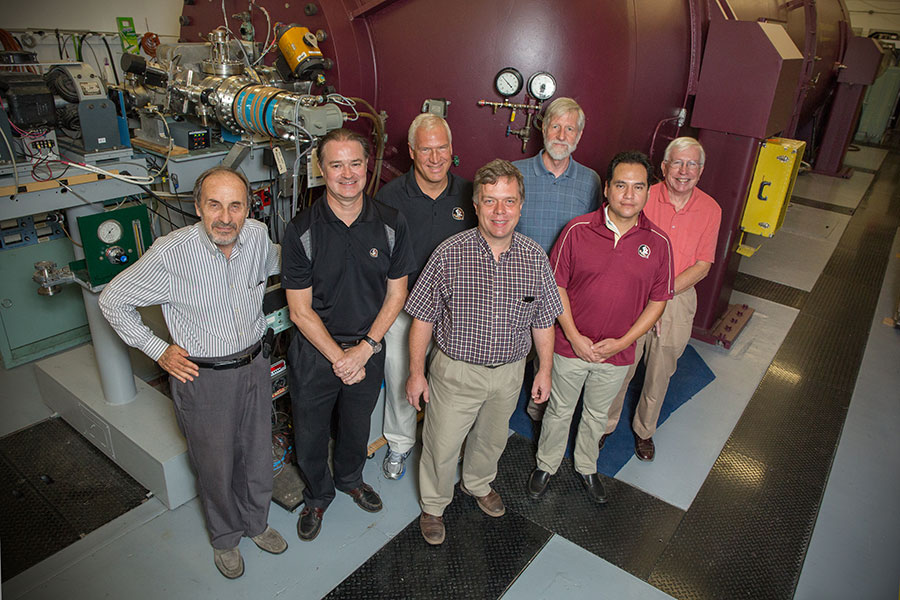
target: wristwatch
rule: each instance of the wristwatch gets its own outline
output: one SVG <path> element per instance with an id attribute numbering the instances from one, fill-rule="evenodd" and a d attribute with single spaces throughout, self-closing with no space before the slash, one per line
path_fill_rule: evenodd
<path id="1" fill-rule="evenodd" d="M 376 341 L 367 335 L 368 336 L 364 336 L 363 340 L 371 346 L 373 350 L 373 354 L 377 354 L 382 351 L 383 346 L 382 343 Z"/>

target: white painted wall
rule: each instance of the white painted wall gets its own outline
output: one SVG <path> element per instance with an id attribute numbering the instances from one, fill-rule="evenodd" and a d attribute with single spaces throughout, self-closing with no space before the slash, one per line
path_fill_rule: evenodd
<path id="1" fill-rule="evenodd" d="M 900 32 L 900 0 L 845 0 L 845 4 L 850 12 L 851 23 L 852 27 L 861 29 L 861 35 L 868 35 L 872 30 Z"/>
<path id="2" fill-rule="evenodd" d="M 151 31 L 163 36 L 171 36 L 177 39 L 179 32 L 179 18 L 184 0 L 116 0 L 112 1 L 86 0 L 79 1 L 65 0 L 28 0 L 15 3 L 15 10 L 4 10 L 2 27 L 6 29 L 18 29 L 29 28 L 93 30 L 116 32 L 116 17 L 133 17 L 138 34 Z"/>

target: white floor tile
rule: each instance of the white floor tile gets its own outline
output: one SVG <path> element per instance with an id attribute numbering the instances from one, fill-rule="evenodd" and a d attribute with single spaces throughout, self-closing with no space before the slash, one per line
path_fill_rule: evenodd
<path id="1" fill-rule="evenodd" d="M 761 247 L 750 257 L 742 257 L 738 270 L 743 273 L 804 290 L 810 291 L 821 274 L 849 221 L 849 216 L 792 203 L 788 208 L 783 227 L 770 239 L 750 235 L 745 243 Z"/>
<path id="2" fill-rule="evenodd" d="M 519 600 L 660 600 L 672 597 L 636 577 L 589 552 L 562 537 L 554 535 L 533 561 L 508 590 L 504 597 Z"/>
<path id="3" fill-rule="evenodd" d="M 888 150 L 874 147 L 859 145 L 853 145 L 846 155 L 844 161 L 844 166 L 862 168 L 870 170 L 878 170 L 887 154 Z"/>
<path id="4" fill-rule="evenodd" d="M 795 309 L 734 291 L 731 300 L 732 304 L 747 304 L 756 311 L 730 350 L 695 341 L 690 342 L 717 377 L 714 381 L 674 412 L 658 429 L 654 437 L 656 456 L 654 462 L 646 463 L 632 457 L 615 478 L 635 486 L 683 510 L 688 508 L 705 479 L 799 311 Z"/>
<path id="5" fill-rule="evenodd" d="M 34 375 L 33 364 L 29 363 L 8 370 L 0 367 L 0 438 L 50 417 L 54 413 L 42 402 Z"/>
<path id="6" fill-rule="evenodd" d="M 798 176 L 793 191 L 794 196 L 818 201 L 849 208 L 856 208 L 874 178 L 874 174 L 855 171 L 849 179 L 845 179 L 813 173 L 805 173 Z"/>

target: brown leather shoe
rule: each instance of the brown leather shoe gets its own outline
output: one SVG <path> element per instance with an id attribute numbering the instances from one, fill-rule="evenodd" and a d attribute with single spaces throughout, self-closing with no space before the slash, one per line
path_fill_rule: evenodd
<path id="1" fill-rule="evenodd" d="M 642 461 L 653 461 L 655 454 L 655 447 L 652 438 L 643 439 L 635 435 L 635 455 Z"/>
<path id="2" fill-rule="evenodd" d="M 598 446 L 598 450 L 602 450 L 604 448 L 606 440 L 610 434 L 603 434 L 599 440 Z"/>
<path id="3" fill-rule="evenodd" d="M 475 498 L 480 509 L 486 514 L 492 517 L 499 517 L 504 515 L 506 511 L 501 496 L 492 488 L 488 495 L 480 497 L 474 496 L 464 485 L 460 480 L 460 490 L 464 493 Z"/>
<path id="4" fill-rule="evenodd" d="M 431 545 L 440 545 L 445 540 L 445 529 L 442 516 L 437 516 L 422 512 L 420 516 L 419 523 L 421 532 L 426 542 Z"/>

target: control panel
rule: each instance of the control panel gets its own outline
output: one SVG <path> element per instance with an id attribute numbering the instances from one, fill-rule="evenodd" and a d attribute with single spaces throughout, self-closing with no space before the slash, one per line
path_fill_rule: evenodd
<path id="1" fill-rule="evenodd" d="M 152 243 L 152 239 L 147 209 L 143 204 L 117 209 L 96 214 L 78 217 L 78 226 L 81 233 L 85 256 L 85 264 L 91 285 L 96 286 L 106 283 L 122 270 L 139 259 Z"/>

